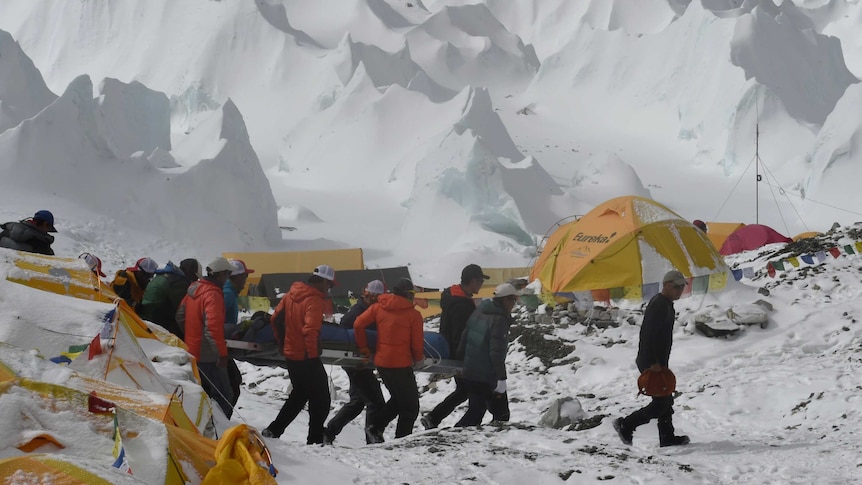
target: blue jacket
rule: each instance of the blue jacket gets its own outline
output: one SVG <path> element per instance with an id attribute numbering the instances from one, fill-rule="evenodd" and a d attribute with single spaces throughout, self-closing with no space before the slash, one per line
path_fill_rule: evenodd
<path id="1" fill-rule="evenodd" d="M 225 326 L 227 327 L 238 324 L 238 315 L 239 311 L 238 302 L 238 295 L 229 279 L 223 287 L 225 314 Z"/>

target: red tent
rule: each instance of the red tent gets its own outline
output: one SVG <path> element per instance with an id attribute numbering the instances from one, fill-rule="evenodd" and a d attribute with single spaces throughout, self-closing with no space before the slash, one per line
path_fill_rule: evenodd
<path id="1" fill-rule="evenodd" d="M 773 229 L 764 225 L 755 224 L 743 226 L 739 228 L 729 235 L 719 250 L 720 254 L 725 255 L 735 254 L 743 251 L 757 249 L 767 244 L 781 242 L 789 243 L 793 240 L 783 235 Z"/>

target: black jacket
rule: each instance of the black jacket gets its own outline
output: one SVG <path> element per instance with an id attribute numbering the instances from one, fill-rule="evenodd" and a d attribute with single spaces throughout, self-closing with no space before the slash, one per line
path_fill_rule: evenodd
<path id="1" fill-rule="evenodd" d="M 442 310 L 440 322 L 440 333 L 446 340 L 449 346 L 450 352 L 455 352 L 454 359 L 461 360 L 464 356 L 458 354 L 457 350 L 460 346 L 460 341 L 468 320 L 476 309 L 475 301 L 464 292 L 460 285 L 455 285 L 442 291 L 440 305 Z"/>
<path id="2" fill-rule="evenodd" d="M 343 316 L 340 321 L 339 324 L 342 328 L 353 329 L 356 318 L 364 312 L 368 307 L 362 299 L 359 299 Z M 376 329 L 376 325 L 372 324 L 368 329 Z"/>
<path id="3" fill-rule="evenodd" d="M 641 326 L 639 348 L 636 363 L 641 372 L 652 365 L 657 363 L 664 367 L 668 367 L 669 358 L 672 344 L 672 335 L 675 318 L 675 313 L 673 302 L 662 294 L 658 294 L 652 298 L 646 308 L 643 321 Z"/>
<path id="4" fill-rule="evenodd" d="M 467 380 L 479 382 L 495 386 L 499 380 L 506 380 L 507 376 L 505 364 L 508 342 L 509 329 L 514 320 L 512 316 L 492 300 L 484 300 L 468 320 L 460 346 L 456 353 L 464 356 L 464 361 L 462 377 Z"/>
<path id="5" fill-rule="evenodd" d="M 35 226 L 28 220 L 17 222 L 8 222 L 2 225 L 2 232 L 0 232 L 0 247 L 3 247 L 23 251 L 48 255 L 55 255 L 51 245 L 54 241 L 54 237 L 42 231 Z"/>

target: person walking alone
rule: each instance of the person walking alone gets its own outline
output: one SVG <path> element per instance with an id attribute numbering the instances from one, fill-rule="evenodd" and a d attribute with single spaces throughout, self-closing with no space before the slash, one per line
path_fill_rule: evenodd
<path id="1" fill-rule="evenodd" d="M 636 360 L 636 364 L 641 374 L 648 369 L 657 372 L 667 368 L 671 351 L 675 316 L 673 302 L 680 298 L 687 284 L 684 275 L 678 271 L 669 271 L 664 276 L 662 282 L 662 291 L 651 299 L 646 308 L 640 332 L 639 348 Z M 652 402 L 624 418 L 619 418 L 613 421 L 613 427 L 624 444 L 631 445 L 635 429 L 653 419 L 658 419 L 659 442 L 661 447 L 689 444 L 689 436 L 677 436 L 672 422 L 673 408 L 673 395 L 652 397 Z"/>

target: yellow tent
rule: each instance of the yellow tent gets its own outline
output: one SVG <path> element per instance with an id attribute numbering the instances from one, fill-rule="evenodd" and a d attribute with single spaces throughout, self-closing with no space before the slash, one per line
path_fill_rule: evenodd
<path id="1" fill-rule="evenodd" d="M 716 249 L 720 249 L 728 236 L 741 227 L 745 226 L 745 224 L 740 222 L 707 222 L 707 237 Z"/>
<path id="2" fill-rule="evenodd" d="M 560 227 L 549 238 L 530 275 L 531 279 L 540 279 L 544 288 L 557 295 L 571 294 L 582 291 L 621 288 L 625 298 L 635 298 L 642 295 L 641 287 L 659 282 L 666 271 L 676 268 L 689 278 L 727 270 L 722 258 L 707 239 L 704 233 L 669 209 L 653 200 L 633 195 L 612 199 L 598 206 L 580 219 Z"/>
<path id="3" fill-rule="evenodd" d="M 796 235 L 792 239 L 794 242 L 799 240 L 802 239 L 812 238 L 822 234 L 821 232 L 813 231 L 808 231 Z"/>
<path id="4" fill-rule="evenodd" d="M 33 454 L 0 459 L 0 477 L 6 477 L 4 483 L 41 483 L 61 485 L 115 485 L 124 483 L 135 484 L 145 483 L 130 475 L 124 474 L 114 469 L 95 463 L 91 460 L 59 455 Z M 102 472 L 97 474 L 89 469 L 98 468 Z"/>
<path id="5" fill-rule="evenodd" d="M 342 270 L 365 270 L 362 249 L 351 249 L 307 251 L 275 252 L 245 252 L 223 253 L 224 258 L 241 260 L 256 273 L 250 274 L 244 293 L 246 293 L 249 286 L 258 284 L 262 274 L 291 273 L 311 273 L 316 266 L 324 264 L 329 265 L 337 271 Z"/>

